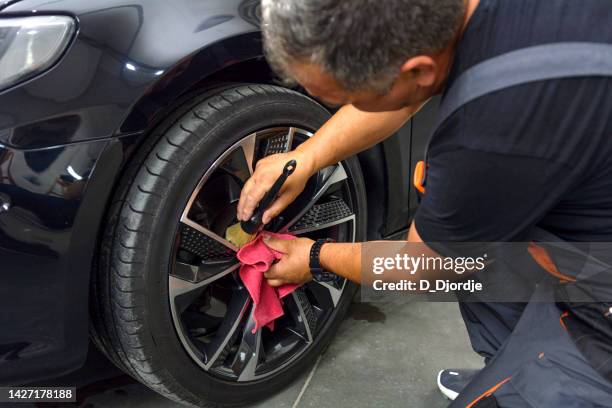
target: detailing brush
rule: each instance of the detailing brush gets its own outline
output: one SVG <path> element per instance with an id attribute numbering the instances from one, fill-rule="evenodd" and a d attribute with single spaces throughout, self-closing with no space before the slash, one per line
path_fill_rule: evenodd
<path id="1" fill-rule="evenodd" d="M 262 216 L 265 211 L 272 203 L 275 199 L 279 191 L 286 180 L 295 170 L 297 164 L 295 160 L 291 160 L 285 165 L 282 173 L 275 182 L 270 190 L 265 194 L 249 220 L 240 222 L 232 225 L 226 229 L 225 238 L 230 242 L 240 248 L 251 241 L 263 228 Z"/>

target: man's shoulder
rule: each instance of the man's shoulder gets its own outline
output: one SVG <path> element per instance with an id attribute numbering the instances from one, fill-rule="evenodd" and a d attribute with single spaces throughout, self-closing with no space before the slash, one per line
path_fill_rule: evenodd
<path id="1" fill-rule="evenodd" d="M 612 43 L 612 27 L 609 23 L 612 19 L 612 8 L 609 3 L 598 0 L 552 0 L 548 1 L 516 0 L 511 1 L 499 0 L 481 0 L 459 43 L 456 55 L 456 60 L 451 73 L 451 81 L 468 68 L 480 62 L 511 51 L 531 46 L 559 42 L 603 42 Z"/>
<path id="2" fill-rule="evenodd" d="M 612 154 L 612 140 L 608 137 L 610 130 L 609 118 L 612 117 L 612 98 L 608 97 L 612 89 L 612 78 L 598 78 L 592 77 L 542 81 L 524 84 L 488 94 L 464 105 L 437 128 L 430 144 L 430 151 L 463 148 L 502 154 L 521 155 L 560 162 L 573 163 L 591 156 L 598 156 L 602 154 Z M 582 147 L 594 144 L 600 145 L 600 150 L 586 149 Z"/>

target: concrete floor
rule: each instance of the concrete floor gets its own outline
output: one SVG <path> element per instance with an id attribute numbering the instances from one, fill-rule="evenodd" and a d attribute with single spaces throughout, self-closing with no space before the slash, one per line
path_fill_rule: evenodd
<path id="1" fill-rule="evenodd" d="M 286 389 L 251 408 L 366 407 L 421 407 L 434 408 L 447 406 L 448 402 L 439 394 L 435 382 L 436 373 L 442 368 L 479 367 L 482 360 L 470 349 L 466 332 L 460 317 L 457 305 L 453 303 L 430 303 L 399 299 L 384 303 L 355 303 L 348 318 L 344 321 L 334 341 L 310 372 L 305 373 Z M 77 394 L 83 408 L 167 408 L 180 406 L 167 400 L 128 378 L 118 375 L 113 379 L 96 382 L 104 386 L 87 385 L 77 388 Z M 98 375 L 102 371 L 93 368 Z"/>

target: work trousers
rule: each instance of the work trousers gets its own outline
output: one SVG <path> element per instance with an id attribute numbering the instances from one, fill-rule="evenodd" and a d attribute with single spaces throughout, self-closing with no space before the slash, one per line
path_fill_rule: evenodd
<path id="1" fill-rule="evenodd" d="M 552 285 L 538 285 L 530 301 L 526 303 L 460 303 L 461 312 L 474 350 L 485 358 L 485 366 L 450 406 L 454 408 L 463 407 L 501 407 L 505 408 L 526 407 L 576 408 L 599 407 L 612 407 L 612 384 L 599 374 L 583 356 L 564 327 L 561 318 L 562 312 L 553 301 Z"/>

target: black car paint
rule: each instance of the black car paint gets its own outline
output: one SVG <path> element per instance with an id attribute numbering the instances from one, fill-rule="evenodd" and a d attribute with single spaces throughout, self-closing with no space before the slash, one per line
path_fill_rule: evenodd
<path id="1" fill-rule="evenodd" d="M 189 95 L 220 81 L 254 82 L 267 80 L 257 23 L 258 0 L 136 0 L 128 3 L 123 0 L 24 0 L 16 2 L 0 0 L 0 18 L 31 15 L 60 14 L 73 16 L 78 24 L 78 30 L 69 48 L 58 63 L 44 74 L 0 92 L 0 199 L 10 202 L 11 209 L 0 215 L 0 384 L 22 384 L 62 374 L 80 367 L 86 359 L 88 343 L 90 273 L 106 208 L 123 167 L 151 129 Z M 395 136 L 360 156 L 370 194 L 370 239 L 402 235 L 414 206 L 409 185 L 410 157 L 413 124 L 409 123 Z"/>

